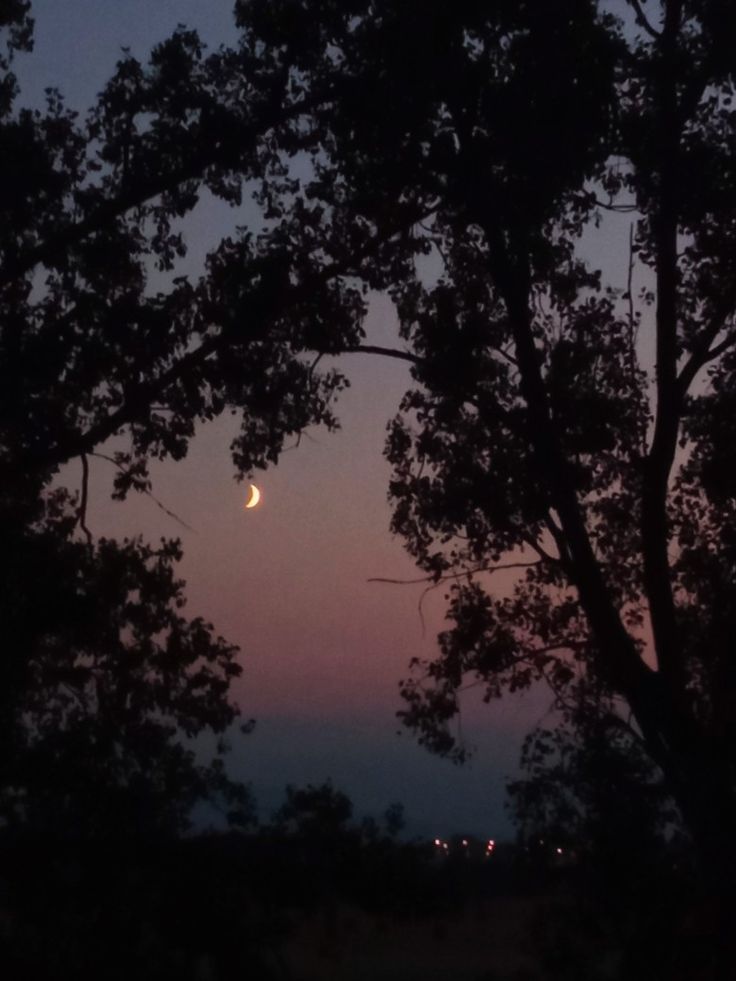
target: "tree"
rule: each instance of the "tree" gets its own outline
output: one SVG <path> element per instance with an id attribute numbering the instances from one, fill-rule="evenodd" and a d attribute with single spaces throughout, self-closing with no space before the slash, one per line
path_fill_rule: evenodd
<path id="1" fill-rule="evenodd" d="M 605 715 L 616 712 L 616 706 L 590 692 L 566 721 L 537 726 L 525 739 L 522 751 L 520 776 L 509 783 L 510 809 L 517 824 L 521 841 L 528 847 L 545 843 L 539 854 L 547 859 L 570 854 L 583 867 L 593 871 L 600 891 L 609 896 L 614 892 L 630 897 L 632 881 L 652 879 L 667 873 L 680 857 L 681 831 L 679 816 L 658 769 L 653 764 L 636 731 L 606 723 Z"/>
<path id="2" fill-rule="evenodd" d="M 228 698 L 229 683 L 243 671 L 236 659 L 238 649 L 214 634 L 212 626 L 200 618 L 187 620 L 178 612 L 183 605 L 183 582 L 175 577 L 174 566 L 181 554 L 178 542 L 162 540 L 156 549 L 136 539 L 118 542 L 102 539 L 94 546 L 70 538 L 78 517 L 61 490 L 49 496 L 43 526 L 27 531 L 0 571 L 0 617 L 6 631 L 17 643 L 7 646 L 6 678 L 17 680 L 5 702 L 4 734 L 11 750 L 1 760 L 0 818 L 6 828 L 81 837 L 181 832 L 187 828 L 193 805 L 207 799 L 226 807 L 232 820 L 243 825 L 254 818 L 248 790 L 227 778 L 222 759 L 227 747 L 221 735 L 213 761 L 206 765 L 198 762 L 193 743 L 187 748 L 181 736 L 192 740 L 206 728 L 222 735 L 236 720 L 240 710 Z"/>
<path id="3" fill-rule="evenodd" d="M 83 835 L 182 831 L 193 805 L 204 798 L 225 804 L 232 818 L 246 822 L 251 816 L 248 793 L 228 779 L 223 768 L 224 735 L 239 713 L 227 695 L 231 681 L 241 673 L 236 648 L 215 635 L 210 623 L 182 618 L 183 587 L 173 570 L 181 552 L 176 540 L 149 547 L 138 540 L 94 542 L 85 524 L 89 453 L 124 424 L 131 425 L 133 452 L 115 454 L 121 497 L 131 486 L 147 490 L 146 457 L 183 454 L 196 417 L 215 414 L 229 401 L 226 392 L 209 390 L 207 350 L 193 353 L 199 315 L 189 284 L 177 280 L 168 296 L 148 290 L 149 266 L 167 270 L 180 245 L 168 222 L 192 206 L 197 197 L 185 176 L 204 172 L 210 159 L 186 146 L 187 82 L 194 101 L 207 95 L 197 38 L 182 32 L 154 54 L 150 80 L 127 58 L 84 127 L 51 91 L 46 111 L 16 110 L 12 55 L 32 43 L 28 2 L 4 4 L 0 24 L 8 32 L 8 51 L 2 60 L 0 240 L 0 538 L 3 548 L 1 622 L 3 653 L 0 705 L 0 814 L 5 826 Z M 247 453 L 267 454 L 294 422 L 321 414 L 323 386 L 315 375 L 303 403 L 274 403 L 269 378 L 289 389 L 300 369 L 293 361 L 279 373 L 278 355 L 258 368 L 250 361 L 257 377 L 252 395 L 268 407 L 244 437 Z M 82 486 L 77 498 L 49 483 L 59 464 L 81 456 Z M 213 761 L 204 766 L 182 741 L 208 729 L 219 735 Z M 149 141 L 135 132 L 135 114 L 151 111 Z M 234 195 L 221 168 L 208 182 L 224 196 Z M 230 355 L 231 386 L 238 391 L 249 384 Z M 217 288 L 203 286 L 200 301 L 217 305 Z M 164 200 L 146 208 L 147 199 L 164 194 Z M 167 144 L 174 156 L 155 159 Z M 279 418 L 269 427 L 268 406 Z M 170 107 L 155 115 L 154 101 Z"/>
<path id="4" fill-rule="evenodd" d="M 484 683 L 488 700 L 545 679 L 564 703 L 568 687 L 591 676 L 622 705 L 607 721 L 618 728 L 629 709 L 651 759 L 660 768 L 694 838 L 709 888 L 732 899 L 735 876 L 734 659 L 729 627 L 733 602 L 734 489 L 731 476 L 734 327 L 734 55 L 728 40 L 735 25 L 732 6 L 708 0 L 621 4 L 629 25 L 595 2 L 423 4 L 420 19 L 409 4 L 352 2 L 341 18 L 334 3 L 242 3 L 239 9 L 266 44 L 290 52 L 296 77 L 313 91 L 333 78 L 336 95 L 329 113 L 314 114 L 324 127 L 311 195 L 330 201 L 333 221 L 386 238 L 386 216 L 415 216 L 407 233 L 393 235 L 391 261 L 371 260 L 395 299 L 416 382 L 389 434 L 394 524 L 432 583 L 451 578 L 448 630 L 440 636 L 440 654 L 404 685 L 405 719 L 433 749 L 461 753 L 447 725 L 458 711 L 458 692 L 469 679 Z M 632 215 L 631 272 L 627 289 L 619 288 L 586 262 L 581 239 L 608 211 Z M 518 573 L 510 595 L 494 590 L 494 576 L 505 567 Z"/>
<path id="5" fill-rule="evenodd" d="M 30 773 L 51 819 L 64 794 L 59 757 L 71 764 L 77 745 L 97 746 L 96 766 L 128 785 L 142 765 L 142 745 L 153 755 L 145 777 L 161 804 L 169 777 L 190 802 L 223 776 L 195 769 L 192 755 L 176 745 L 176 728 L 192 736 L 205 727 L 221 732 L 236 715 L 227 698 L 228 682 L 239 673 L 234 650 L 199 619 L 187 623 L 176 612 L 184 599 L 171 569 L 180 552 L 174 542 L 153 549 L 140 542 L 95 542 L 85 523 L 90 460 L 112 436 L 126 435 L 130 448 L 101 453 L 117 466 L 116 496 L 150 491 L 149 460 L 184 456 L 196 425 L 226 412 L 241 413 L 242 428 L 231 449 L 239 476 L 277 460 L 286 438 L 314 423 L 337 425 L 329 402 L 346 383 L 339 371 L 318 368 L 319 355 L 358 347 L 365 304 L 354 278 L 381 242 L 363 241 L 348 256 L 339 223 L 323 234 L 321 209 L 307 206 L 288 165 L 299 152 L 317 153 L 320 129 L 304 121 L 326 99 L 299 86 L 285 51 L 261 45 L 240 10 L 241 43 L 207 54 L 196 33 L 182 28 L 153 50 L 147 65 L 125 54 L 85 120 L 68 110 L 59 91 L 48 91 L 46 109 L 20 109 L 12 58 L 33 44 L 29 1 L 4 4 L 0 19 L 7 50 L 0 63 L 0 526 L 7 589 L 0 627 L 5 645 L 0 702 L 0 736 L 8 814 L 29 816 Z M 238 207 L 246 190 L 259 211 L 249 228 L 238 228 L 213 251 L 198 282 L 176 273 L 187 247 L 180 225 L 204 191 Z M 81 461 L 79 493 L 58 497 L 51 484 L 60 466 L 73 460 Z M 123 739 L 109 737 L 123 711 L 131 727 Z M 52 807 L 43 788 L 53 775 L 59 797 Z M 72 766 L 72 784 L 93 768 Z M 123 812 L 109 801 L 108 816 Z M 111 766 L 121 752 L 126 762 Z"/>
<path id="6" fill-rule="evenodd" d="M 323 842 L 345 833 L 352 816 L 352 803 L 344 793 L 335 789 L 329 781 L 319 786 L 308 785 L 303 788 L 286 787 L 286 799 L 274 816 L 276 827 L 305 838 Z"/>
<path id="7" fill-rule="evenodd" d="M 607 949 L 618 962 L 621 977 L 691 976 L 712 958 L 712 937 L 693 929 L 693 896 L 697 894 L 691 850 L 682 831 L 681 819 L 662 776 L 635 729 L 606 723 L 606 715 L 617 712 L 617 706 L 590 686 L 564 720 L 551 719 L 531 732 L 523 743 L 519 776 L 508 784 L 510 810 L 518 829 L 523 865 L 536 883 L 561 879 L 574 910 L 558 908 L 545 917 L 544 928 L 536 938 L 548 977 L 609 976 L 610 970 L 601 970 Z"/>

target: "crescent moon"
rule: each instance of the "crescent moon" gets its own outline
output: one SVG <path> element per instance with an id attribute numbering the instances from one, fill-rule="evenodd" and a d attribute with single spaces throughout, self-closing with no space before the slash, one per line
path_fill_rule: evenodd
<path id="1" fill-rule="evenodd" d="M 245 508 L 248 509 L 254 508 L 259 502 L 261 497 L 261 493 L 255 485 L 251 483 L 248 500 L 245 504 Z"/>

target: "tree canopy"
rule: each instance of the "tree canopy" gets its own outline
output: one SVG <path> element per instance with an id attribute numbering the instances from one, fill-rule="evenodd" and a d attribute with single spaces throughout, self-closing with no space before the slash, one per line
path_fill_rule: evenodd
<path id="1" fill-rule="evenodd" d="M 728 467 L 734 307 L 733 55 L 726 39 L 734 16 L 724 4 L 673 0 L 657 5 L 626 4 L 628 23 L 597 3 L 572 0 L 562 3 L 423 5 L 421 19 L 405 4 L 242 3 L 240 20 L 287 60 L 301 89 L 329 103 L 310 115 L 319 138 L 305 199 L 319 214 L 327 242 L 336 227 L 353 230 L 341 241 L 345 255 L 356 255 L 358 236 L 379 238 L 391 248 L 371 255 L 371 282 L 391 290 L 416 383 L 389 432 L 394 527 L 431 579 L 451 578 L 448 630 L 440 637 L 440 653 L 405 684 L 406 720 L 432 748 L 457 752 L 448 723 L 458 711 L 458 693 L 470 679 L 482 681 L 489 699 L 546 679 L 564 708 L 579 681 L 592 675 L 629 709 L 715 876 L 732 867 L 730 837 L 734 814 L 733 724 L 734 664 L 728 624 L 732 583 L 733 496 Z M 610 211 L 632 215 L 629 285 L 610 283 L 586 258 L 585 233 Z M 512 594 L 493 590 L 495 569 L 519 566 Z"/>

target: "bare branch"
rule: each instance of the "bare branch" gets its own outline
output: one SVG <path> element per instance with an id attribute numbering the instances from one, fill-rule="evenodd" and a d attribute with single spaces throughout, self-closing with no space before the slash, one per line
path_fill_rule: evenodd
<path id="1" fill-rule="evenodd" d="M 143 488 L 142 492 L 152 499 L 153 501 L 163 512 L 176 521 L 186 529 L 194 533 L 197 531 L 185 522 L 174 512 L 169 509 L 157 498 L 153 494 L 150 490 Z M 90 455 L 104 460 L 112 464 L 123 474 L 128 474 L 127 470 L 113 458 L 105 454 L 98 452 L 92 452 Z M 86 455 L 82 455 L 82 461 L 86 460 Z"/>
<path id="2" fill-rule="evenodd" d="M 708 350 L 707 354 L 703 360 L 703 364 L 709 363 L 717 358 L 736 343 L 736 332 L 730 336 L 726 338 L 719 344 Z"/>
<path id="3" fill-rule="evenodd" d="M 61 681 L 59 684 L 77 704 L 80 708 L 85 709 L 88 707 L 88 703 L 80 691 L 67 682 Z"/>
<path id="4" fill-rule="evenodd" d="M 492 573 L 500 571 L 534 567 L 543 564 L 539 559 L 534 561 L 511 563 L 478 567 L 473 569 L 450 573 L 437 577 L 432 575 L 411 579 L 399 579 L 379 577 L 371 577 L 365 581 L 401 585 L 411 585 L 430 582 L 434 584 L 465 578 L 472 578 L 473 575 L 481 573 Z"/>
<path id="5" fill-rule="evenodd" d="M 662 36 L 660 32 L 655 29 L 646 16 L 642 6 L 640 0 L 626 0 L 633 9 L 636 15 L 636 21 L 646 32 L 649 36 L 655 40 L 659 40 Z"/>
<path id="6" fill-rule="evenodd" d="M 678 352 L 679 277 L 677 247 L 681 190 L 678 166 L 682 128 L 677 101 L 677 39 L 681 10 L 679 0 L 672 0 L 665 7 L 660 71 L 657 83 L 657 99 L 660 123 L 656 141 L 657 169 L 659 173 L 658 195 L 652 219 L 657 298 L 655 320 L 656 364 L 655 369 L 656 403 L 653 433 L 650 449 L 644 461 L 641 504 L 641 541 L 645 592 L 648 599 L 657 664 L 666 684 L 673 690 L 684 690 L 682 640 L 678 630 L 669 558 L 669 519 L 667 509 L 669 480 L 675 456 L 683 405 L 677 370 Z"/>
<path id="7" fill-rule="evenodd" d="M 421 626 L 421 636 L 423 640 L 426 635 L 426 623 L 424 615 L 424 603 L 429 593 L 436 589 L 441 585 L 441 580 L 426 587 L 422 592 L 418 601 L 417 608 Z"/>
<path id="8" fill-rule="evenodd" d="M 315 357 L 311 363 L 308 370 L 308 386 L 310 395 L 314 394 L 315 390 L 313 382 L 314 380 L 314 373 L 319 363 L 324 356 L 323 352 L 319 352 Z M 296 445 L 299 446 L 299 438 L 301 435 L 299 432 Z"/>
<path id="9" fill-rule="evenodd" d="M 629 335 L 628 337 L 630 362 L 630 369 L 632 373 L 635 366 L 635 318 L 633 296 L 634 245 L 634 231 L 635 223 L 630 224 L 629 243 L 629 258 L 627 274 L 627 285 L 626 296 L 628 300 L 628 319 Z"/>
<path id="10" fill-rule="evenodd" d="M 703 330 L 688 360 L 683 367 L 678 377 L 678 385 L 682 397 L 686 394 L 699 370 L 707 363 L 714 360 L 736 342 L 736 331 L 713 348 L 711 346 L 720 332 L 724 329 L 727 318 L 733 314 L 736 303 L 736 281 L 722 298 L 708 324 Z"/>
<path id="11" fill-rule="evenodd" d="M 613 204 L 612 200 L 608 202 L 605 202 L 596 197 L 594 199 L 596 206 L 608 211 L 622 214 L 635 212 L 639 211 L 639 207 L 637 203 L 623 204 Z"/>
<path id="12" fill-rule="evenodd" d="M 604 720 L 606 724 L 613 727 L 620 728 L 635 741 L 637 745 L 650 755 L 650 748 L 640 733 L 631 723 L 632 713 L 629 713 L 629 719 L 624 719 L 615 712 L 611 712 Z"/>
<path id="13" fill-rule="evenodd" d="M 86 517 L 88 501 L 89 466 L 86 453 L 81 455 L 82 473 L 82 477 L 80 497 L 80 504 L 78 510 L 78 522 L 81 529 L 86 536 L 88 545 L 92 548 L 93 542 L 93 537 L 86 523 Z"/>
<path id="14" fill-rule="evenodd" d="M 403 360 L 415 364 L 421 364 L 423 359 L 418 356 L 406 351 L 372 345 L 361 345 L 354 348 L 344 349 L 335 353 L 339 354 L 362 353 L 371 354 Z"/>
<path id="15" fill-rule="evenodd" d="M 524 540 L 539 556 L 541 560 L 552 564 L 561 565 L 562 561 L 560 557 L 553 556 L 545 550 L 533 536 L 529 535 L 522 535 Z"/>
<path id="16" fill-rule="evenodd" d="M 511 354 L 503 348 L 499 347 L 492 347 L 491 350 L 499 354 L 509 363 L 514 366 L 518 368 L 518 362 L 516 358 Z"/>

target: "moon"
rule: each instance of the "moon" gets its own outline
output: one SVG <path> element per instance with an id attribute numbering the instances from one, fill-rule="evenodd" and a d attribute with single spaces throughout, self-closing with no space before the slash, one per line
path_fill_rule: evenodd
<path id="1" fill-rule="evenodd" d="M 245 509 L 253 509 L 259 502 L 261 497 L 261 493 L 255 485 L 251 483 L 250 488 L 249 497 L 245 504 Z"/>

